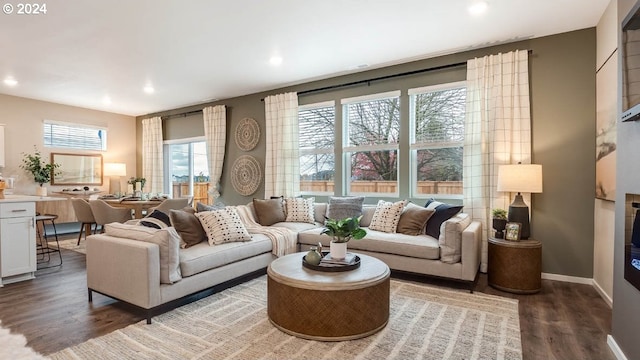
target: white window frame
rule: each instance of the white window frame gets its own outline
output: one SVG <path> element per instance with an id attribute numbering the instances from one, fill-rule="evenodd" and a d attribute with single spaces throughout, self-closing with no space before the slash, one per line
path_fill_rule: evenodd
<path id="1" fill-rule="evenodd" d="M 192 144 L 198 142 L 206 142 L 206 136 L 201 136 L 199 137 L 195 137 L 179 139 L 167 140 L 163 140 L 163 151 L 164 181 L 163 187 L 166 193 L 173 197 L 173 192 L 171 168 L 171 154 L 169 150 L 169 145 L 176 145 L 189 144 L 189 196 L 194 196 L 194 190 L 193 171 L 194 167 L 193 146 Z"/>
<path id="2" fill-rule="evenodd" d="M 415 106 L 415 95 L 451 89 L 462 88 L 466 88 L 466 81 L 456 81 L 458 82 L 445 83 L 417 88 L 413 88 L 408 90 L 410 110 L 409 118 L 410 128 L 410 180 L 411 184 L 410 189 L 410 198 L 425 199 L 431 198 L 440 199 L 463 199 L 463 194 L 422 194 L 417 192 L 417 177 L 418 173 L 416 164 L 417 160 L 417 150 L 438 149 L 453 147 L 464 147 L 464 141 L 454 142 L 441 142 L 437 143 L 431 142 L 425 142 L 417 143 L 415 133 L 416 129 Z"/>
<path id="3" fill-rule="evenodd" d="M 302 111 L 315 109 L 319 108 L 334 107 L 334 142 L 332 147 L 319 148 L 311 149 L 299 149 L 299 156 L 302 157 L 307 155 L 326 154 L 333 155 L 335 160 L 335 141 L 336 135 L 335 101 L 327 101 L 323 102 L 304 105 L 299 106 L 298 111 Z M 324 195 L 326 196 L 335 194 L 332 190 L 331 192 L 311 191 L 300 191 L 300 195 Z M 334 189 L 335 187 L 335 182 L 338 180 L 336 176 L 337 174 L 334 162 Z"/>
<path id="4" fill-rule="evenodd" d="M 43 132 L 42 134 L 43 146 L 47 148 L 53 148 L 69 150 L 76 150 L 99 151 L 103 152 L 107 151 L 107 139 L 108 131 L 107 127 L 87 124 L 81 123 L 67 122 L 44 119 L 42 127 Z M 45 135 L 45 126 L 57 126 L 87 130 L 95 130 L 102 131 L 101 148 L 80 147 L 66 146 L 59 146 L 47 145 L 47 141 Z"/>
<path id="5" fill-rule="evenodd" d="M 376 100 L 381 100 L 393 98 L 397 98 L 400 102 L 401 90 L 395 90 L 387 92 L 372 94 L 361 96 L 341 99 L 343 119 L 342 129 L 343 135 L 343 141 L 341 150 L 343 165 L 343 171 L 344 191 L 347 195 L 364 196 L 391 197 L 398 197 L 400 188 L 400 173 L 396 175 L 397 181 L 396 188 L 396 192 L 391 193 L 373 192 L 351 192 L 351 154 L 359 152 L 376 151 L 395 151 L 397 156 L 398 172 L 402 160 L 400 154 L 400 141 L 395 144 L 382 144 L 363 146 L 351 146 L 349 143 L 349 123 L 348 106 L 352 104 Z"/>

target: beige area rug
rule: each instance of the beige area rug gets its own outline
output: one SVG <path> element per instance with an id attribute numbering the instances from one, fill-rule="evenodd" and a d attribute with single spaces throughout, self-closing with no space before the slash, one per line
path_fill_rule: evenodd
<path id="1" fill-rule="evenodd" d="M 86 254 L 86 250 L 85 245 L 86 245 L 86 241 L 83 236 L 79 246 L 78 244 L 77 246 L 77 237 L 72 239 L 59 240 L 60 246 L 60 248 L 75 251 L 81 253 Z M 56 243 L 54 240 L 53 242 L 49 241 L 48 243 L 50 247 L 56 248 Z"/>
<path id="2" fill-rule="evenodd" d="M 0 359 L 25 360 L 45 360 L 46 358 L 40 355 L 30 348 L 26 346 L 27 341 L 23 335 L 19 334 L 13 334 L 7 329 L 0 327 Z"/>
<path id="3" fill-rule="evenodd" d="M 389 324 L 381 331 L 364 339 L 340 342 L 320 342 L 302 339 L 288 335 L 275 328 L 268 320 L 266 309 L 266 275 L 153 318 L 153 324 L 147 326 L 144 320 L 120 330 L 49 355 L 53 359 L 327 359 L 522 359 L 517 300 L 482 294 L 474 294 L 391 280 L 391 308 Z"/>

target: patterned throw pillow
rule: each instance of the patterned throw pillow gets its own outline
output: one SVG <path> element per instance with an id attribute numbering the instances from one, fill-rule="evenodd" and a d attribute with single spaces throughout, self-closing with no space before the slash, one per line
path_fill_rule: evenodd
<path id="1" fill-rule="evenodd" d="M 144 218 L 140 220 L 138 224 L 144 226 L 157 229 L 162 229 L 171 226 L 171 222 L 169 216 L 163 212 L 158 210 L 154 210 L 151 214 L 148 215 Z"/>
<path id="2" fill-rule="evenodd" d="M 286 222 L 292 222 L 315 223 L 314 216 L 314 205 L 315 197 L 309 198 L 286 198 L 286 210 L 287 208 Z"/>
<path id="3" fill-rule="evenodd" d="M 227 207 L 220 209 L 211 211 L 199 212 L 195 214 L 200 221 L 204 230 L 207 235 L 208 241 L 210 245 L 217 245 L 229 242 L 235 242 L 250 241 L 251 237 L 246 229 L 234 207 Z"/>
<path id="4" fill-rule="evenodd" d="M 368 229 L 391 233 L 396 233 L 396 229 L 406 201 L 399 201 L 395 203 L 387 202 L 383 200 L 379 200 Z"/>

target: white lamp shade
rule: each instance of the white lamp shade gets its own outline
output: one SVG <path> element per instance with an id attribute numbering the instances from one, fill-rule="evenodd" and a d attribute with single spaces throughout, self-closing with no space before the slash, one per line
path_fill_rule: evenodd
<path id="1" fill-rule="evenodd" d="M 124 163 L 105 163 L 104 166 L 104 175 L 107 176 L 126 176 L 126 164 Z"/>
<path id="2" fill-rule="evenodd" d="M 504 192 L 538 193 L 542 193 L 542 166 L 538 164 L 513 164 L 509 165 L 503 165 L 499 166 L 498 170 L 497 191 Z"/>

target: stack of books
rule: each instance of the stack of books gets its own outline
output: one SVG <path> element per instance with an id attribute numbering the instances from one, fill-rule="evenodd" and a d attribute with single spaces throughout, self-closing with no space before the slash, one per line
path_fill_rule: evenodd
<path id="1" fill-rule="evenodd" d="M 344 259 L 336 259 L 332 258 L 330 253 L 326 254 L 320 262 L 320 266 L 332 267 L 336 267 L 350 265 L 355 264 L 356 260 L 356 255 L 352 253 L 347 253 Z"/>

